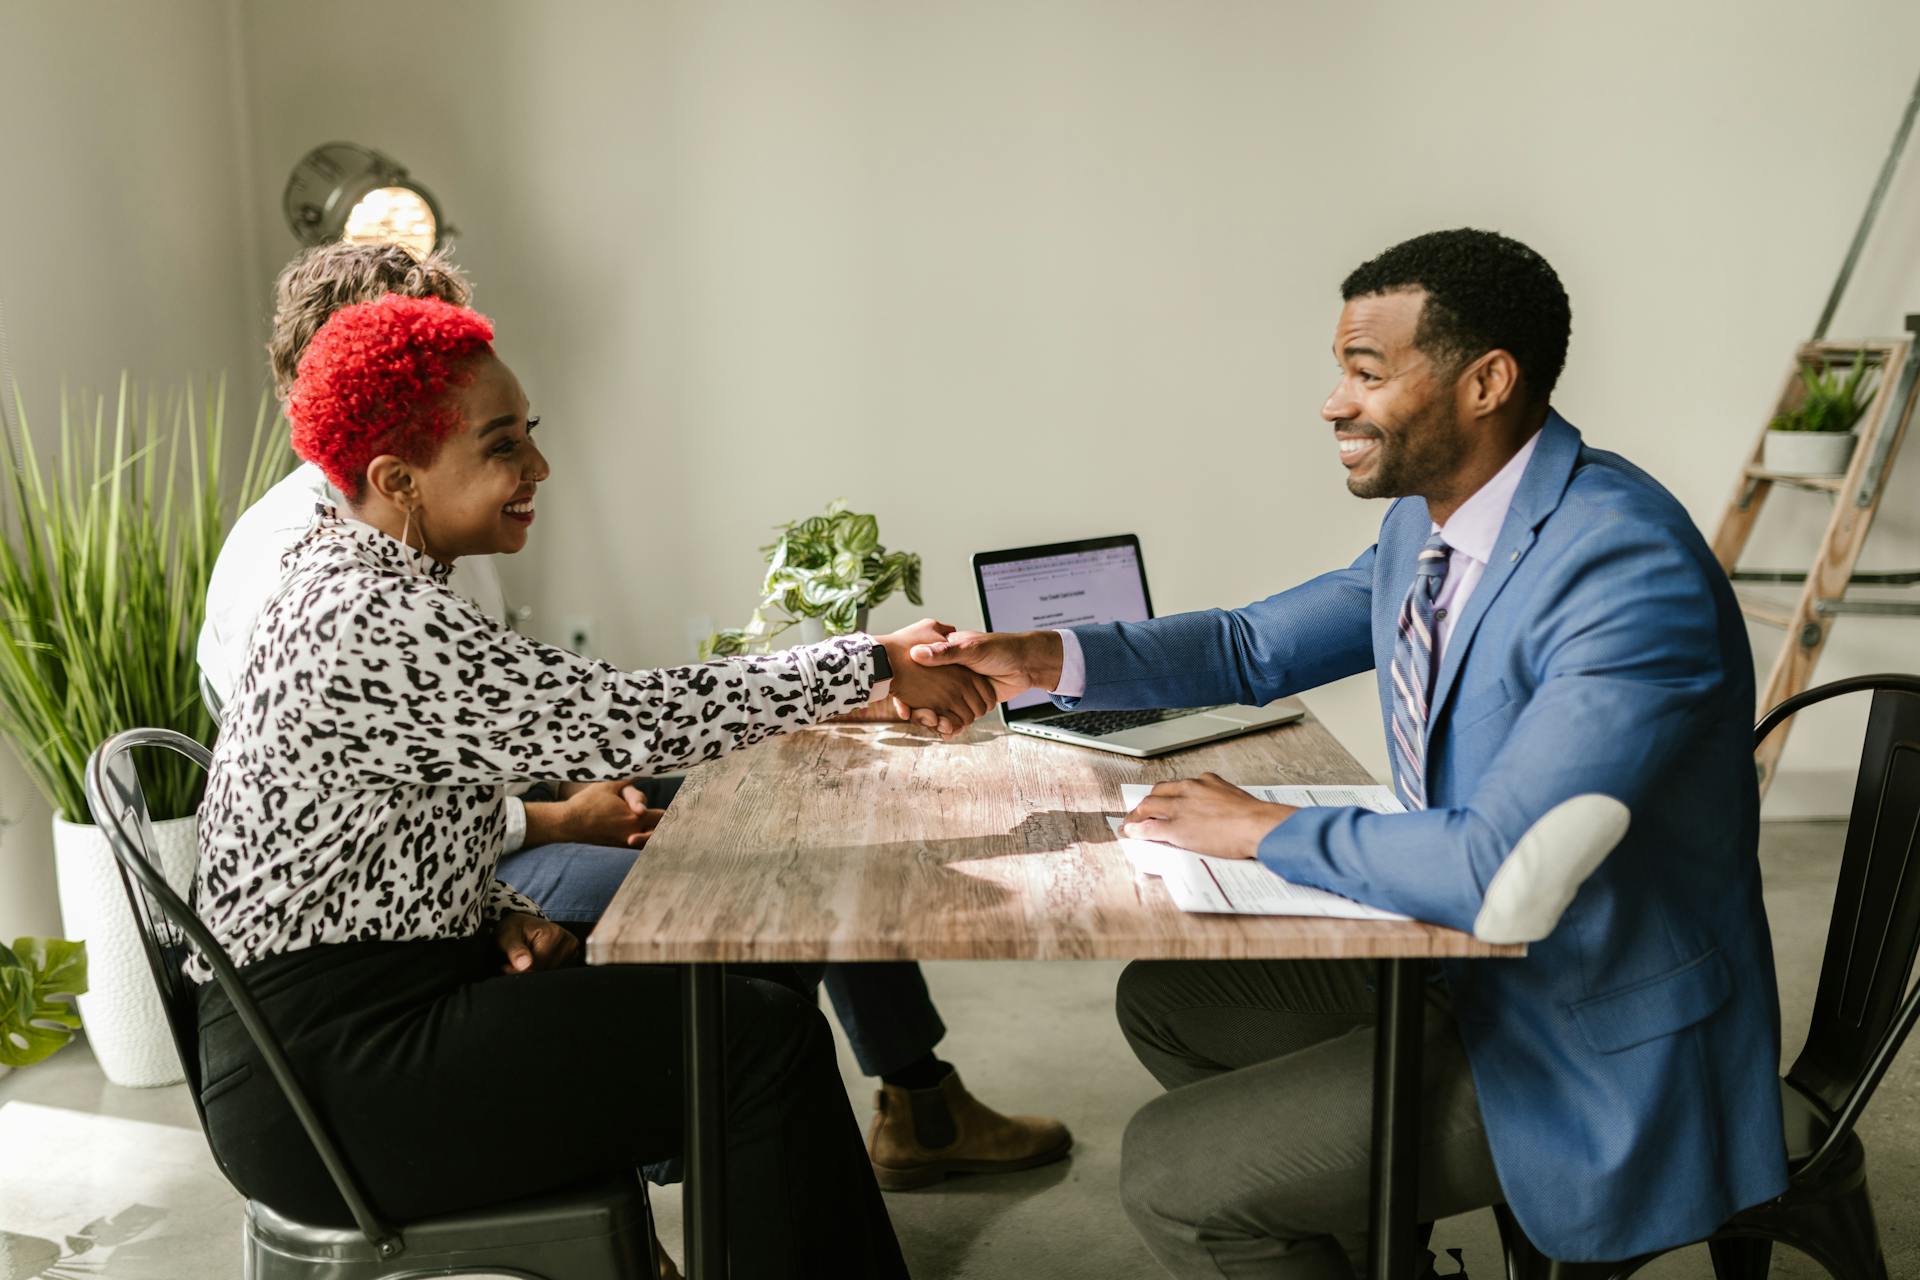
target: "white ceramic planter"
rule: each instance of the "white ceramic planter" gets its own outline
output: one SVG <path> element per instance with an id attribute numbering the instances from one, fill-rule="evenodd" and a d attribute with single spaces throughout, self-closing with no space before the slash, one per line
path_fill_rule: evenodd
<path id="1" fill-rule="evenodd" d="M 53 820 L 55 859 L 64 936 L 86 942 L 89 990 L 77 1001 L 88 1043 L 109 1081 L 122 1086 L 149 1087 L 180 1083 L 184 1075 L 115 861 L 102 833 L 96 826 L 70 823 L 57 816 Z M 184 897 L 195 868 L 197 819 L 191 817 L 153 823 L 153 854 L 169 883 Z"/>
<path id="2" fill-rule="evenodd" d="M 1797 431 L 1779 431 L 1769 429 L 1766 434 L 1763 463 L 1766 470 L 1786 475 L 1825 476 L 1844 474 L 1848 467 L 1856 438 L 1852 433 Z"/>

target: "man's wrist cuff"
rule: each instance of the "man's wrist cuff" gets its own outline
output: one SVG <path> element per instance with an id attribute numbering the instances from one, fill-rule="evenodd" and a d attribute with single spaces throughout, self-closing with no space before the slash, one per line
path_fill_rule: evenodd
<path id="1" fill-rule="evenodd" d="M 1077 636 L 1070 630 L 1058 629 L 1055 634 L 1059 637 L 1061 645 L 1061 665 L 1057 682 L 1049 692 L 1053 696 L 1063 698 L 1078 698 L 1084 695 L 1086 686 L 1086 667 L 1084 653 Z"/>

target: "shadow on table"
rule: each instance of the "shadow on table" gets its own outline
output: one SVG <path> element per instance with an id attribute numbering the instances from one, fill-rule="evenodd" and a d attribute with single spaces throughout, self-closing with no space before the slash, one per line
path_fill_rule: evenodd
<path id="1" fill-rule="evenodd" d="M 967 748 L 989 745 L 999 734 L 983 730 L 977 726 L 951 739 L 943 739 L 937 733 L 908 723 L 895 721 L 842 723 L 829 722 L 818 731 L 840 738 L 856 738 L 875 748 L 901 748 L 918 750 L 932 747 Z M 880 736 L 875 737 L 875 726 L 880 728 Z"/>
<path id="2" fill-rule="evenodd" d="M 1007 834 L 1024 847 L 1017 852 L 1062 851 L 1074 844 L 1103 844 L 1118 843 L 1108 818 L 1120 816 L 1123 811 L 1117 808 L 1110 811 L 1041 810 L 1030 813 Z"/>

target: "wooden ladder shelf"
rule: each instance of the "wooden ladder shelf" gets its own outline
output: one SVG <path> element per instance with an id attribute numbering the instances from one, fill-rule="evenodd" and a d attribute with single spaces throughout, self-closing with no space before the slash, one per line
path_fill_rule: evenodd
<path id="1" fill-rule="evenodd" d="M 1798 374 L 1803 366 L 1847 368 L 1862 359 L 1880 369 L 1878 387 L 1856 430 L 1857 441 L 1844 476 L 1802 476 L 1769 471 L 1763 464 L 1764 426 L 1744 467 L 1712 541 L 1714 555 L 1736 584 L 1802 585 L 1794 606 L 1759 598 L 1736 586 L 1743 613 L 1749 620 L 1783 629 L 1784 638 L 1758 702 L 1762 711 L 1807 688 L 1836 618 L 1843 614 L 1920 617 L 1920 602 L 1850 599 L 1849 586 L 1920 586 L 1920 572 L 1856 572 L 1856 564 L 1882 498 L 1888 475 L 1915 408 L 1916 373 L 1920 373 L 1920 315 L 1911 315 L 1906 324 L 1914 337 L 1856 342 L 1813 341 L 1800 346 L 1773 416 L 1796 409 L 1805 392 Z M 1805 571 L 1741 571 L 1737 565 L 1766 499 L 1776 486 L 1826 493 L 1834 507 L 1810 568 Z M 1786 724 L 1755 754 L 1763 793 L 1772 780 L 1791 723 Z"/>

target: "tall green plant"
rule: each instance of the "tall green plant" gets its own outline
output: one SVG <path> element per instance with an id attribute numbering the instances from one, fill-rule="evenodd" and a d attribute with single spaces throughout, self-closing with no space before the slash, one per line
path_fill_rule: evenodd
<path id="1" fill-rule="evenodd" d="M 82 771 L 92 749 L 114 733 L 138 726 L 167 727 L 210 742 L 214 726 L 199 699 L 195 650 L 209 577 L 232 512 L 246 508 L 289 467 L 288 433 L 263 395 L 231 509 L 223 493 L 226 416 L 225 379 L 196 397 L 192 387 L 141 396 L 124 374 L 116 396 L 61 397 L 56 455 L 35 438 L 17 387 L 13 389 L 20 439 L 3 443 L 8 480 L 0 490 L 0 726 L 48 802 L 70 822 L 86 819 Z M 188 816 L 196 809 L 204 779 L 192 763 L 171 753 L 155 753 L 143 765 L 143 788 L 155 819 Z"/>

